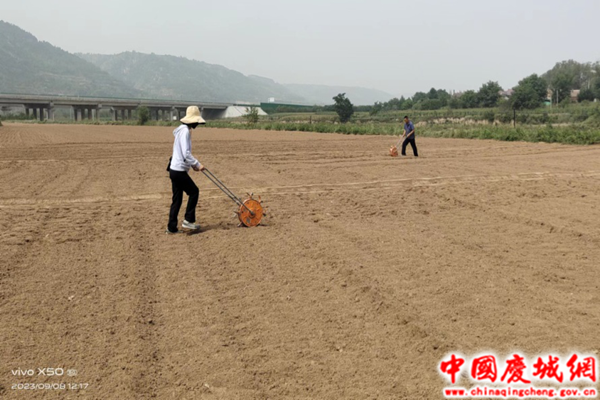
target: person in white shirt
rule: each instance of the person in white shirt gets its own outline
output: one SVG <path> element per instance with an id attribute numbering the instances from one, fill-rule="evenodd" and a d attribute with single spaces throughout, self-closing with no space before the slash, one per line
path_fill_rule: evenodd
<path id="1" fill-rule="evenodd" d="M 166 233 L 171 234 L 179 233 L 178 224 L 178 216 L 183 200 L 183 191 L 189 196 L 186 209 L 185 218 L 182 224 L 183 228 L 188 230 L 199 231 L 201 227 L 196 222 L 196 208 L 199 196 L 199 192 L 198 188 L 187 172 L 191 168 L 195 171 L 200 171 L 204 170 L 204 166 L 192 155 L 191 130 L 195 129 L 198 125 L 205 123 L 197 106 L 191 106 L 187 108 L 186 116 L 181 119 L 182 125 L 173 131 L 174 138 L 173 153 L 167 169 L 169 172 L 172 185 L 173 196 L 170 210 L 168 226 Z"/>

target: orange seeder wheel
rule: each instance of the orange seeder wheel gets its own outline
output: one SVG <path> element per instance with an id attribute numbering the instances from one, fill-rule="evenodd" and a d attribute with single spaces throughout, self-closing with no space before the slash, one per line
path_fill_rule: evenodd
<path id="1" fill-rule="evenodd" d="M 398 150 L 396 146 L 392 146 L 390 149 L 390 156 L 393 157 L 398 157 Z"/>
<path id="2" fill-rule="evenodd" d="M 264 212 L 261 202 L 250 197 L 242 203 L 246 206 L 240 206 L 240 211 L 239 209 L 238 216 L 241 224 L 247 227 L 254 227 L 259 225 L 262 219 Z"/>

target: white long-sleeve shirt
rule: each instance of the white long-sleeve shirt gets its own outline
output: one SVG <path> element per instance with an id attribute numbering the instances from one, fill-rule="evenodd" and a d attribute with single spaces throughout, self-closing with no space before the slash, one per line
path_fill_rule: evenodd
<path id="1" fill-rule="evenodd" d="M 173 148 L 173 154 L 170 166 L 170 169 L 177 171 L 188 171 L 191 167 L 199 165 L 199 161 L 192 155 L 191 150 L 192 145 L 190 131 L 187 125 L 184 124 L 175 129 L 173 133 L 175 138 Z"/>

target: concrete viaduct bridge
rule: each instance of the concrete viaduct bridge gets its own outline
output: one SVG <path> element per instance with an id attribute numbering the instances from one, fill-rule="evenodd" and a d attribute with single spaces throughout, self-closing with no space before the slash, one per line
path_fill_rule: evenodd
<path id="1" fill-rule="evenodd" d="M 110 110 L 113 121 L 122 120 L 132 120 L 133 112 L 143 105 L 150 110 L 150 119 L 155 120 L 170 120 L 182 118 L 185 114 L 187 107 L 191 105 L 197 105 L 202 111 L 202 115 L 205 120 L 211 120 L 243 115 L 248 105 L 244 105 L 224 103 L 202 103 L 185 101 L 171 100 L 127 99 L 57 96 L 0 94 L 0 105 L 18 107 L 24 107 L 26 116 L 42 120 L 54 120 L 56 107 L 66 108 L 70 107 L 73 111 L 73 116 L 76 121 L 80 121 L 84 119 L 99 120 L 101 110 Z"/>

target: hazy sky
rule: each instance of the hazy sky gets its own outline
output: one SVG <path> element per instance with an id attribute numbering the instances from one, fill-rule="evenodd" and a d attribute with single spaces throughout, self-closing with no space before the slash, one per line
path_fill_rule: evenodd
<path id="1" fill-rule="evenodd" d="M 600 0 L 394 0 L 256 0 L 252 1 L 154 0 L 102 0 L 94 2 L 63 0 L 49 2 L 44 0 L 0 0 L 0 19 L 17 25 L 39 38 L 70 52 L 113 54 L 131 50 L 148 53 L 176 55 L 222 65 L 240 72 L 268 77 L 282 83 L 306 83 L 357 86 L 381 89 L 395 95 L 409 95 L 435 87 L 451 90 L 477 89 L 487 80 L 496 80 L 505 88 L 516 85 L 518 80 L 532 73 L 544 73 L 558 61 L 572 59 L 583 62 L 600 60 L 599 36 Z"/>

